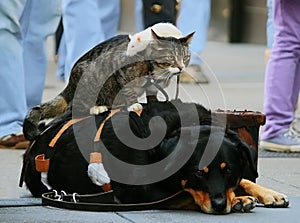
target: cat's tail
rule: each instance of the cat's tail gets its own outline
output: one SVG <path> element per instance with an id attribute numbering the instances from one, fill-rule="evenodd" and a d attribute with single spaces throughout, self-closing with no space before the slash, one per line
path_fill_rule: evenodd
<path id="1" fill-rule="evenodd" d="M 65 99 L 64 97 L 59 94 L 58 96 L 57 96 L 53 99 L 49 101 L 36 106 L 31 109 L 30 109 L 25 118 L 23 124 L 23 133 L 26 139 L 32 141 L 41 133 L 38 127 L 41 120 L 53 118 L 60 115 L 64 113 L 68 107 L 68 103 Z"/>

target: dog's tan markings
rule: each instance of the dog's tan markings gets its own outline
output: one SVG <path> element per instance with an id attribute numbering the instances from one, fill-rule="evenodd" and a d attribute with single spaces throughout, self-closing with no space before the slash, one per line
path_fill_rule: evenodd
<path id="1" fill-rule="evenodd" d="M 209 196 L 209 194 L 202 191 L 197 191 L 193 189 L 189 188 L 184 188 L 185 191 L 189 192 L 192 196 L 194 200 L 195 203 L 200 207 L 203 212 L 208 213 L 212 213 L 213 211 L 211 207 L 211 202 Z"/>
<path id="2" fill-rule="evenodd" d="M 192 195 L 194 202 L 199 207 L 200 207 L 203 212 L 210 213 L 212 212 L 211 204 L 209 196 L 209 194 L 201 191 L 197 191 L 193 189 L 189 188 L 185 188 L 187 181 L 188 180 L 182 180 L 181 183 L 182 186 L 184 191 L 186 191 Z"/>
<path id="3" fill-rule="evenodd" d="M 174 204 L 172 204 L 170 208 L 172 209 L 183 210 L 192 210 L 199 211 L 200 209 L 200 208 L 195 202 L 193 196 L 189 196 L 185 197 L 186 198 L 179 200 L 181 201 Z"/>
<path id="4" fill-rule="evenodd" d="M 204 167 L 203 169 L 204 173 L 208 173 L 209 172 L 209 168 L 208 167 Z"/>
<path id="5" fill-rule="evenodd" d="M 245 191 L 245 192 L 254 197 L 258 199 L 260 203 L 261 203 L 268 207 L 286 207 L 290 204 L 289 203 L 287 196 L 283 194 L 267 188 L 261 186 L 248 180 L 244 179 L 242 179 L 240 183 L 240 185 Z"/>
<path id="6" fill-rule="evenodd" d="M 222 162 L 220 165 L 221 169 L 223 169 L 228 165 L 224 162 Z"/>
<path id="7" fill-rule="evenodd" d="M 182 187 L 184 188 L 187 182 L 187 180 L 182 180 L 181 183 Z"/>
<path id="8" fill-rule="evenodd" d="M 231 188 L 227 190 L 226 193 L 227 200 L 226 213 L 229 213 L 231 211 L 233 202 L 235 197 L 234 188 Z"/>

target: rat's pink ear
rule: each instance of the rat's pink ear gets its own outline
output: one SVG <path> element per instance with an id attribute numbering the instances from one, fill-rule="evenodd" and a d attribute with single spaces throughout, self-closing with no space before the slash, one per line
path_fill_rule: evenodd
<path id="1" fill-rule="evenodd" d="M 139 42 L 143 41 L 142 40 L 141 36 L 137 36 L 137 41 Z"/>

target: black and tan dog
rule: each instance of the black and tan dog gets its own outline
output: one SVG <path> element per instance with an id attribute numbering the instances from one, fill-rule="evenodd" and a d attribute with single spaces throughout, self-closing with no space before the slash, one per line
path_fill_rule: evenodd
<path id="1" fill-rule="evenodd" d="M 258 176 L 254 162 L 255 151 L 248 145 L 234 132 L 216 124 L 211 113 L 200 105 L 190 104 L 174 101 L 169 103 L 151 102 L 146 106 L 140 116 L 133 112 L 120 111 L 111 118 L 105 121 L 101 135 L 101 141 L 94 143 L 95 132 L 86 130 L 92 125 L 97 129 L 104 120 L 107 113 L 94 117 L 87 118 L 68 128 L 60 137 L 53 148 L 49 148 L 49 143 L 64 123 L 70 119 L 71 115 L 66 115 L 52 122 L 50 127 L 36 139 L 33 145 L 26 151 L 21 179 L 25 181 L 26 185 L 34 196 L 39 196 L 48 190 L 41 182 L 39 173 L 35 170 L 34 157 L 42 152 L 50 161 L 50 167 L 48 173 L 48 181 L 52 188 L 72 193 L 86 194 L 100 192 L 102 188 L 92 183 L 87 174 L 88 162 L 87 162 L 90 152 L 99 151 L 103 154 L 103 163 L 111 179 L 111 186 L 118 201 L 122 203 L 142 203 L 156 201 L 164 198 L 183 190 L 186 191 L 186 199 L 173 205 L 172 209 L 181 209 L 200 210 L 206 213 L 223 214 L 233 211 L 247 212 L 255 207 L 256 199 L 261 203 L 269 207 L 287 207 L 289 203 L 285 195 L 263 187 L 253 183 Z M 150 149 L 134 149 L 119 138 L 120 133 L 128 133 L 128 126 L 136 138 L 145 139 L 158 132 L 165 132 L 160 142 L 153 145 L 149 145 Z M 153 173 L 146 167 L 156 163 L 162 163 L 154 173 L 166 177 L 158 180 L 151 180 Z M 121 165 L 116 165 L 115 158 L 136 167 L 133 171 L 128 171 Z M 116 180 L 118 176 L 125 178 L 124 182 Z M 197 112 L 197 118 L 196 122 L 192 113 Z M 206 163 L 207 157 L 212 154 L 211 159 Z"/>

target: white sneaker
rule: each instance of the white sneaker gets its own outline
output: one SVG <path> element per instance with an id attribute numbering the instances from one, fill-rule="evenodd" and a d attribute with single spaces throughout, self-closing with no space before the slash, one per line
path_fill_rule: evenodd
<path id="1" fill-rule="evenodd" d="M 260 147 L 266 150 L 280 152 L 300 152 L 300 139 L 299 135 L 289 129 L 289 130 L 283 132 L 274 137 L 269 139 L 265 139 L 260 141 Z"/>
<path id="2" fill-rule="evenodd" d="M 300 120 L 299 118 L 295 118 L 293 122 L 291 123 L 290 128 L 291 131 L 300 138 Z"/>

